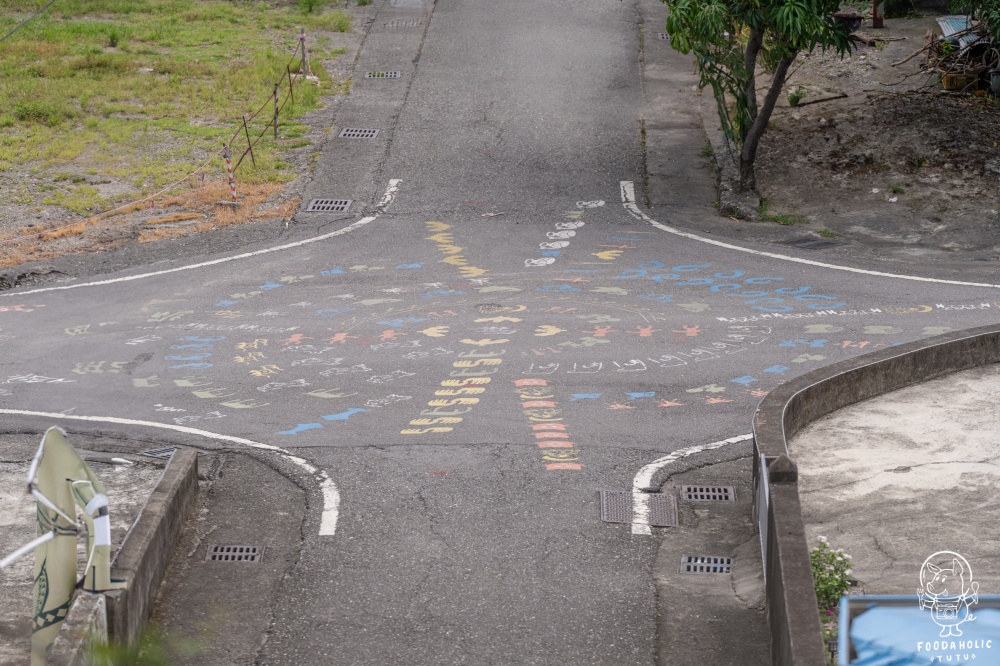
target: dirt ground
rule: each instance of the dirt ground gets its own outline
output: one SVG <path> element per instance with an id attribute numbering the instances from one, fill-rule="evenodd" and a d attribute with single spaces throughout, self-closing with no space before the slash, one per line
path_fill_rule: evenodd
<path id="1" fill-rule="evenodd" d="M 869 20 L 857 31 L 871 37 L 898 39 L 879 47 L 861 45 L 842 61 L 834 52 L 802 56 L 785 90 L 801 86 L 807 94 L 794 109 L 783 96 L 761 145 L 757 165 L 758 187 L 770 210 L 800 214 L 809 220 L 809 230 L 851 245 L 863 245 L 900 260 L 947 260 L 960 254 L 971 260 L 994 261 L 1000 258 L 1000 102 L 988 96 L 943 92 L 937 83 L 938 75 L 921 72 L 922 55 L 896 67 L 891 66 L 922 48 L 926 31 L 941 34 L 934 17 L 886 19 L 884 29 L 872 30 Z M 847 97 L 810 103 L 841 94 Z"/>

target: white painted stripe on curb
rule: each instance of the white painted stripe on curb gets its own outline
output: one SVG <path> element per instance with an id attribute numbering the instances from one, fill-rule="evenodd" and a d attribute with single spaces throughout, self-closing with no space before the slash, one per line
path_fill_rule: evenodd
<path id="1" fill-rule="evenodd" d="M 962 286 L 1000 288 L 997 284 L 967 282 L 907 275 L 889 273 L 832 264 L 774 253 L 761 251 L 703 237 L 667 226 L 649 217 L 639 209 L 635 202 L 634 182 L 630 181 L 621 181 L 621 196 L 624 208 L 633 216 L 663 231 L 700 242 L 755 255 L 829 269 L 890 278 Z"/>
<path id="2" fill-rule="evenodd" d="M 704 451 L 716 449 L 753 439 L 753 434 L 745 434 L 707 444 L 694 446 L 679 450 L 643 466 L 635 476 L 633 482 L 633 515 L 632 534 L 643 535 L 652 535 L 648 518 L 649 514 L 648 505 L 649 491 L 656 490 L 651 487 L 653 477 L 657 471 L 670 463 L 685 457 Z"/>
<path id="3" fill-rule="evenodd" d="M 105 285 L 131 281 L 220 264 L 236 260 L 248 258 L 301 246 L 324 240 L 351 232 L 368 224 L 377 219 L 392 202 L 400 184 L 401 179 L 391 179 L 385 193 L 375 209 L 375 214 L 364 218 L 348 226 L 332 232 L 311 238 L 282 245 L 190 265 L 141 274 L 91 282 L 14 292 L 8 295 L 18 296 L 53 291 Z"/>
<path id="4" fill-rule="evenodd" d="M 13 415 L 34 416 L 48 418 L 151 427 L 201 436 L 211 439 L 233 443 L 271 452 L 299 467 L 315 478 L 319 485 L 324 501 L 319 532 L 321 536 L 334 536 L 339 515 L 340 496 L 337 487 L 327 473 L 301 458 L 282 448 L 238 437 L 225 435 L 185 426 L 116 417 L 69 415 L 64 414 L 12 409 L 0 409 L 0 413 Z"/>

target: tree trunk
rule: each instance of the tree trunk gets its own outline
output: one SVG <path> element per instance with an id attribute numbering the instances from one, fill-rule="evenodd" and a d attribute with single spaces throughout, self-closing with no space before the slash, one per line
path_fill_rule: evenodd
<path id="1" fill-rule="evenodd" d="M 750 127 L 756 119 L 758 112 L 756 94 L 756 82 L 755 77 L 756 63 L 763 38 L 763 32 L 753 28 L 750 32 L 744 55 L 744 64 L 746 80 L 744 90 L 744 97 L 747 108 L 748 118 L 741 122 L 740 127 Z"/>
<path id="2" fill-rule="evenodd" d="M 781 59 L 775 71 L 769 88 L 758 113 L 744 139 L 740 155 L 740 191 L 756 190 L 754 164 L 759 143 L 764 133 L 778 98 L 784 85 L 788 69 L 798 53 L 794 52 Z"/>

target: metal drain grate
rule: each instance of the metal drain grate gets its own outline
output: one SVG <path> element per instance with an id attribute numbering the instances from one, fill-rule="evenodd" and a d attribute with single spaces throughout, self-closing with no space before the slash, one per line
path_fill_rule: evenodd
<path id="1" fill-rule="evenodd" d="M 307 208 L 305 212 L 346 212 L 351 206 L 354 200 L 345 199 L 313 199 Z"/>
<path id="2" fill-rule="evenodd" d="M 260 562 L 263 552 L 263 548 L 258 546 L 236 545 L 212 545 L 208 547 L 207 557 L 207 561 L 228 562 Z"/>
<path id="3" fill-rule="evenodd" d="M 377 137 L 380 130 L 372 128 L 345 128 L 340 132 L 339 137 L 342 138 L 370 139 Z"/>
<path id="4" fill-rule="evenodd" d="M 782 241 L 783 244 L 797 248 L 815 250 L 841 245 L 839 242 L 823 239 L 804 237 L 802 238 L 790 239 L 786 241 Z"/>
<path id="5" fill-rule="evenodd" d="M 728 557 L 697 555 L 682 555 L 681 560 L 680 573 L 693 574 L 721 574 L 730 573 L 732 565 L 732 558 Z"/>
<path id="6" fill-rule="evenodd" d="M 736 502 L 735 490 L 734 487 L 724 486 L 712 486 L 682 485 L 680 493 L 682 499 L 693 501 L 719 501 Z"/>
<path id="7" fill-rule="evenodd" d="M 365 74 L 364 78 L 369 79 L 398 79 L 402 75 L 397 71 L 370 71 Z"/>
<path id="8" fill-rule="evenodd" d="M 162 459 L 166 460 L 170 459 L 174 451 L 176 451 L 177 447 L 162 447 L 139 452 L 138 455 Z"/>
<path id="9" fill-rule="evenodd" d="M 661 32 L 657 34 L 658 39 L 662 40 L 669 41 L 670 37 L 668 33 L 666 33 Z"/>
<path id="10" fill-rule="evenodd" d="M 635 495 L 639 495 L 641 499 L 648 506 L 648 525 L 663 527 L 674 527 L 678 526 L 676 502 L 673 495 L 653 493 L 634 493 L 630 491 L 615 491 L 601 490 L 600 494 L 601 500 L 601 519 L 605 522 L 629 524 L 633 522 L 634 516 Z"/>

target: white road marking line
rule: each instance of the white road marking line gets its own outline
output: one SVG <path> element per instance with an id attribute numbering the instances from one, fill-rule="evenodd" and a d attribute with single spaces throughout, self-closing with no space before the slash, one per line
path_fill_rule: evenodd
<path id="1" fill-rule="evenodd" d="M 230 436 L 184 426 L 116 417 L 72 415 L 34 411 L 11 409 L 0 409 L 0 413 L 5 414 L 105 423 L 151 427 L 175 431 L 242 445 L 271 452 L 299 467 L 317 480 L 324 500 L 319 531 L 319 536 L 334 536 L 339 515 L 340 494 L 336 486 L 327 473 L 299 457 L 282 448 L 238 437 Z"/>
<path id="2" fill-rule="evenodd" d="M 194 264 L 141 274 L 123 277 L 77 284 L 41 288 L 25 291 L 20 291 L 1 295 L 9 295 L 20 296 L 45 292 L 111 284 L 132 281 L 177 272 L 195 269 L 262 255 L 305 245 L 320 241 L 351 232 L 370 223 L 378 218 L 392 202 L 400 184 L 401 179 L 392 179 L 380 202 L 376 206 L 375 213 L 339 230 L 311 238 L 255 251 Z"/>
<path id="3" fill-rule="evenodd" d="M 634 183 L 630 181 L 620 181 L 623 206 L 634 217 L 642 220 L 663 231 L 697 241 L 736 251 L 823 268 L 876 276 L 908 280 L 952 285 L 993 288 L 1000 288 L 998 284 L 978 283 L 889 273 L 832 264 L 774 253 L 756 250 L 712 239 L 705 238 L 692 233 L 669 227 L 651 218 L 642 212 L 635 203 Z"/>
<path id="4" fill-rule="evenodd" d="M 752 439 L 753 434 L 745 434 L 707 444 L 694 446 L 679 450 L 643 466 L 635 476 L 633 482 L 633 513 L 632 534 L 641 535 L 652 535 L 651 528 L 649 524 L 649 515 L 648 500 L 650 492 L 655 492 L 657 488 L 652 487 L 652 478 L 657 471 L 673 461 L 704 451 L 716 449 Z"/>

